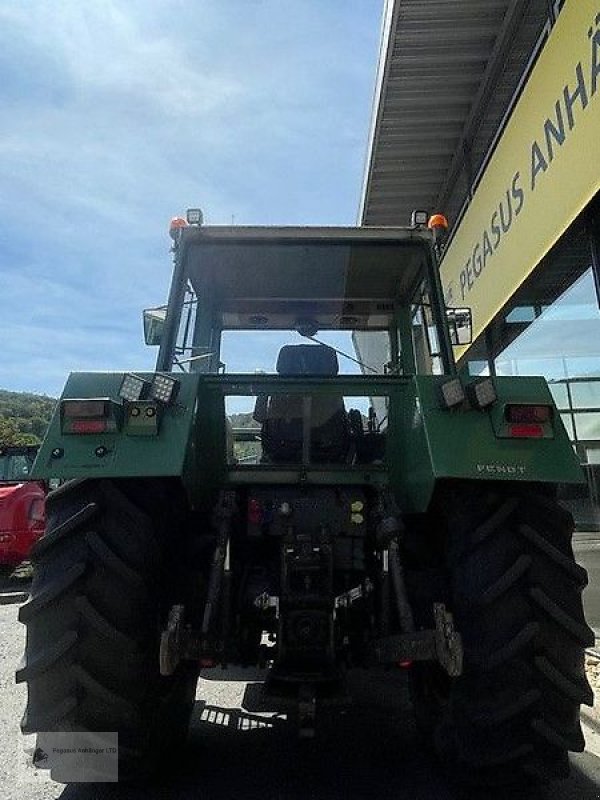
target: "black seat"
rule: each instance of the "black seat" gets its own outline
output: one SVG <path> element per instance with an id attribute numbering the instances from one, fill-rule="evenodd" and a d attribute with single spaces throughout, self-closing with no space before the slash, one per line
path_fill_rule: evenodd
<path id="1" fill-rule="evenodd" d="M 337 463 L 345 461 L 349 445 L 349 429 L 348 420 L 341 393 L 328 393 L 294 394 L 276 394 L 268 398 L 257 398 L 254 418 L 262 424 L 263 461 L 282 463 L 296 463 L 302 460 L 303 416 L 306 398 L 310 399 L 311 440 L 310 445 L 310 463 Z M 325 345 L 286 345 L 280 349 L 276 367 L 278 374 L 285 376 L 334 376 L 338 374 L 337 353 Z"/>

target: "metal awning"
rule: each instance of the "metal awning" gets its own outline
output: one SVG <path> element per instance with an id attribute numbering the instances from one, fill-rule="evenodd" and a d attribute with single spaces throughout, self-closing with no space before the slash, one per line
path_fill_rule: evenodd
<path id="1" fill-rule="evenodd" d="M 385 8 L 379 66 L 368 155 L 360 211 L 360 223 L 366 225 L 400 225 L 409 223 L 411 211 L 416 208 L 446 213 L 452 225 L 472 190 L 480 170 L 517 92 L 523 75 L 550 29 L 556 12 L 550 0 L 388 0 Z"/>

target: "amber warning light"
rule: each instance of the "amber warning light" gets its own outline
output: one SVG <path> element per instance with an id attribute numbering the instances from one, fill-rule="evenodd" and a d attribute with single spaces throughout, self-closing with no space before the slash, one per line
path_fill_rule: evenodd
<path id="1" fill-rule="evenodd" d="M 175 217 L 171 219 L 169 230 L 169 234 L 171 238 L 175 240 L 179 235 L 182 229 L 188 226 L 186 219 L 179 217 Z"/>
<path id="2" fill-rule="evenodd" d="M 445 230 L 447 230 L 449 226 L 446 217 L 442 214 L 433 214 L 429 219 L 428 224 L 428 228 L 431 230 L 442 228 Z"/>

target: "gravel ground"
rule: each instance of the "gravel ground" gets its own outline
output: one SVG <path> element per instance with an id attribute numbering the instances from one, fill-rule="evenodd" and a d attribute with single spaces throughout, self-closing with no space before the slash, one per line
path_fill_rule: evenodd
<path id="1" fill-rule="evenodd" d="M 596 735 L 600 737 L 600 650 L 596 649 L 599 655 L 586 654 L 586 673 L 590 684 L 594 693 L 595 699 L 594 707 L 590 708 L 586 707 L 582 708 L 582 715 L 585 721 L 594 728 Z"/>
<path id="2" fill-rule="evenodd" d="M 155 785 L 139 791 L 109 784 L 85 784 L 67 787 L 50 781 L 45 771 L 33 769 L 25 749 L 32 747 L 34 737 L 23 737 L 18 728 L 26 697 L 25 687 L 14 685 L 14 671 L 23 649 L 24 629 L 17 621 L 17 605 L 0 605 L 0 754 L 0 799 L 5 800 L 123 800 L 272 800 L 363 800 L 367 798 L 406 800 L 538 800 L 596 800 L 600 797 L 600 759 L 590 751 L 574 757 L 572 778 L 536 793 L 463 794 L 452 787 L 420 744 L 410 718 L 404 674 L 399 672 L 354 674 L 352 678 L 353 706 L 321 719 L 322 735 L 315 742 L 300 746 L 287 722 L 262 700 L 258 673 L 250 671 L 216 672 L 200 682 L 189 744 L 180 773 L 171 785 Z M 589 733 L 590 749 L 600 754 L 600 735 Z M 226 675 L 228 680 L 215 680 Z"/>
<path id="3" fill-rule="evenodd" d="M 12 800 L 14 798 L 40 798 L 58 798 L 64 787 L 58 787 L 49 780 L 44 772 L 35 769 L 30 765 L 31 757 L 24 751 L 33 745 L 34 736 L 23 737 L 20 731 L 19 725 L 26 699 L 26 690 L 24 686 L 15 684 L 14 673 L 22 652 L 24 641 L 24 628 L 16 621 L 17 605 L 0 606 L 0 712 L 1 716 L 0 729 L 0 797 Z"/>
<path id="4" fill-rule="evenodd" d="M 593 656 L 588 654 L 586 657 L 586 672 L 591 686 L 595 694 L 600 691 L 600 656 Z"/>

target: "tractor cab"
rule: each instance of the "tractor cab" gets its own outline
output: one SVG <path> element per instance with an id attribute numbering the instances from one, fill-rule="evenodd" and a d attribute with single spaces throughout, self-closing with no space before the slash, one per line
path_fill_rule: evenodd
<path id="1" fill-rule="evenodd" d="M 185 371 L 220 376 L 228 428 L 228 460 L 230 468 L 290 464 L 347 466 L 384 463 L 386 433 L 390 416 L 389 380 L 416 374 L 451 374 L 455 371 L 451 343 L 465 342 L 470 324 L 468 309 L 446 311 L 436 299 L 441 293 L 430 232 L 418 227 L 404 229 L 213 227 L 186 225 L 174 229 L 176 272 L 167 306 L 144 311 L 144 328 L 148 344 L 160 344 L 157 369 L 170 372 Z"/>
<path id="2" fill-rule="evenodd" d="M 430 289 L 430 282 L 439 283 L 429 231 L 418 228 L 262 228 L 189 226 L 177 229 L 176 270 L 168 305 L 144 312 L 147 344 L 161 343 L 157 369 L 179 368 L 208 373 L 274 372 L 276 359 L 264 360 L 274 352 L 275 343 L 305 343 L 324 333 L 330 334 L 328 343 L 351 341 L 360 354 L 344 357 L 362 374 L 451 372 L 452 356 L 446 322 L 442 320 L 441 308 Z M 461 337 L 469 315 L 460 317 Z M 264 349 L 257 352 L 251 343 L 259 341 Z"/>

